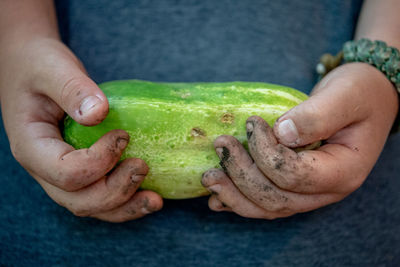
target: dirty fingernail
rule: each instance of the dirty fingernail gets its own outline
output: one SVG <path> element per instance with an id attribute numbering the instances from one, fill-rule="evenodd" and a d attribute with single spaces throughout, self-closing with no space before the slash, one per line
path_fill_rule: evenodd
<path id="1" fill-rule="evenodd" d="M 210 192 L 215 193 L 220 193 L 222 188 L 220 184 L 215 184 L 207 188 Z"/>
<path id="2" fill-rule="evenodd" d="M 142 208 L 141 209 L 142 214 L 149 214 L 152 212 L 148 210 L 148 209 L 144 207 Z"/>
<path id="3" fill-rule="evenodd" d="M 101 103 L 101 101 L 98 97 L 94 96 L 89 96 L 85 98 L 84 98 L 81 103 L 79 110 L 80 115 L 85 115 L 96 106 L 96 105 Z"/>
<path id="4" fill-rule="evenodd" d="M 297 143 L 299 136 L 298 131 L 295 124 L 294 123 L 291 119 L 286 119 L 288 120 L 285 120 L 278 125 L 278 133 L 280 138 L 284 143 L 288 144 L 292 144 Z"/>
<path id="5" fill-rule="evenodd" d="M 152 205 L 146 205 L 146 206 L 141 208 L 141 212 L 144 214 L 148 214 L 153 213 L 161 209 L 160 208 L 160 207 Z"/>
<path id="6" fill-rule="evenodd" d="M 223 148 L 216 148 L 216 152 L 219 157 L 221 158 L 223 155 Z"/>
<path id="7" fill-rule="evenodd" d="M 246 122 L 246 129 L 247 139 L 250 139 L 253 133 L 253 127 L 254 129 L 253 123 L 248 122 L 247 124 Z"/>
<path id="8" fill-rule="evenodd" d="M 254 127 L 253 124 L 254 123 L 248 122 L 246 124 L 246 128 L 248 132 L 252 132 Z"/>
<path id="9" fill-rule="evenodd" d="M 117 140 L 117 144 L 118 148 L 122 149 L 121 150 L 126 148 L 126 147 L 128 144 L 128 140 L 125 138 L 119 137 Z"/>
<path id="10" fill-rule="evenodd" d="M 134 183 L 138 183 L 142 181 L 144 177 L 144 175 L 141 175 L 135 174 L 131 176 L 131 182 Z"/>
<path id="11" fill-rule="evenodd" d="M 200 181 L 203 187 L 207 187 L 208 177 L 208 171 L 204 172 L 202 175 L 202 179 Z"/>

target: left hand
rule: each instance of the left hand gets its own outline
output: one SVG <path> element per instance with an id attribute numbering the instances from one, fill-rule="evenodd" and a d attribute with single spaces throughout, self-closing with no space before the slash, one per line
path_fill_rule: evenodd
<path id="1" fill-rule="evenodd" d="M 398 98 L 396 90 L 383 74 L 373 67 L 363 63 L 350 63 L 333 70 L 315 87 L 310 98 L 278 118 L 272 130 L 262 118 L 255 116 L 249 118 L 246 123 L 249 147 L 249 154 L 238 140 L 231 136 L 221 136 L 216 139 L 214 145 L 221 160 L 221 164 L 225 171 L 213 168 L 203 174 L 202 184 L 213 193 L 209 200 L 209 207 L 216 211 L 231 211 L 245 217 L 271 219 L 288 216 L 301 212 L 309 211 L 341 200 L 359 187 L 366 178 L 376 162 L 387 138 L 398 110 Z M 326 140 L 325 144 L 315 150 L 296 152 L 291 148 L 303 146 L 321 140 Z"/>

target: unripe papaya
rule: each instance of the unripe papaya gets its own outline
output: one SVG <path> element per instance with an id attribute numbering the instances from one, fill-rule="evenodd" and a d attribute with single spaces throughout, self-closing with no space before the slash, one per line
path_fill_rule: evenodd
<path id="1" fill-rule="evenodd" d="M 207 190 L 201 185 L 201 176 L 208 168 L 219 167 L 219 160 L 213 148 L 213 142 L 216 137 L 225 134 L 234 136 L 246 146 L 247 142 L 245 124 L 246 119 L 253 115 L 261 116 L 272 126 L 278 117 L 307 98 L 307 96 L 299 91 L 286 87 L 272 84 L 251 82 L 203 83 L 158 83 L 135 80 L 105 82 L 99 85 L 106 95 L 109 102 L 109 114 L 103 122 L 96 126 L 88 127 L 80 125 L 67 116 L 64 122 L 64 140 L 78 149 L 89 147 L 103 135 L 113 129 L 122 129 L 128 132 L 130 136 L 130 142 L 123 154 L 121 160 L 128 157 L 136 157 L 145 160 L 150 170 L 140 188 L 156 191 L 164 198 L 176 199 L 191 198 L 208 194 Z"/>

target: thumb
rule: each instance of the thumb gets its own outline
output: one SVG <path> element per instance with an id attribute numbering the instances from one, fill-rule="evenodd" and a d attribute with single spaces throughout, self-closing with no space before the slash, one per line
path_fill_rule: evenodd
<path id="1" fill-rule="evenodd" d="M 55 56 L 57 60 L 57 64 L 45 64 L 41 70 L 39 85 L 35 85 L 39 92 L 48 96 L 53 100 L 69 115 L 77 122 L 84 125 L 95 125 L 101 122 L 106 116 L 108 112 L 108 103 L 107 98 L 95 82 L 88 77 L 83 67 L 77 58 L 68 50 Z"/>
<path id="2" fill-rule="evenodd" d="M 320 140 L 325 140 L 332 136 L 341 129 L 357 121 L 363 120 L 367 115 L 365 103 L 361 103 L 360 98 L 356 96 L 356 88 L 351 89 L 347 86 L 339 82 L 332 82 L 324 85 L 323 88 L 318 88 L 310 98 L 290 110 L 279 118 L 274 125 L 274 132 L 279 142 L 290 147 L 299 147 L 307 145 Z"/>

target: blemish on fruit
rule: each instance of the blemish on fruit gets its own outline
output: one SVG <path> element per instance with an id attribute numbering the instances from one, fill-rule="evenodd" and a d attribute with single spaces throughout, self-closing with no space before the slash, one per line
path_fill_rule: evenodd
<path id="1" fill-rule="evenodd" d="M 205 131 L 202 129 L 198 127 L 195 127 L 191 129 L 191 131 L 190 135 L 193 137 L 205 137 L 207 136 Z"/>
<path id="2" fill-rule="evenodd" d="M 231 124 L 233 123 L 235 118 L 234 114 L 233 114 L 229 112 L 225 113 L 224 113 L 221 117 L 220 121 L 225 124 Z"/>

